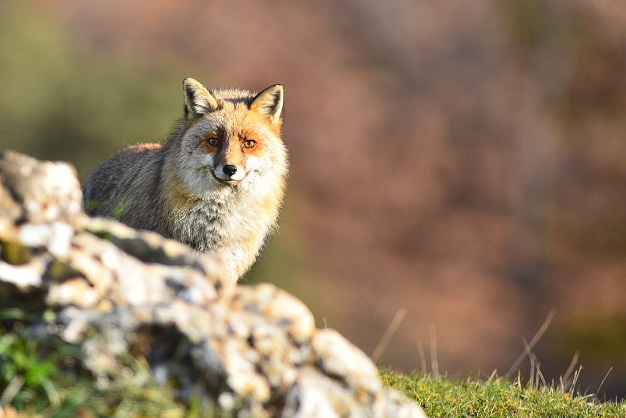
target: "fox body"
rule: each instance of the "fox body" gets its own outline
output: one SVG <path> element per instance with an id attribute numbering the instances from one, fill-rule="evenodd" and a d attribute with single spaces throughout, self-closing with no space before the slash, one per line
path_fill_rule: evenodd
<path id="1" fill-rule="evenodd" d="M 231 89 L 207 89 L 194 79 L 183 80 L 184 102 L 184 116 L 167 140 L 161 144 L 150 143 L 130 146 L 96 167 L 85 180 L 84 195 L 88 215 L 115 217 L 131 227 L 155 231 L 166 237 L 177 240 L 201 252 L 212 251 L 223 259 L 225 276 L 233 282 L 237 281 L 253 264 L 269 232 L 275 227 L 283 197 L 288 168 L 287 151 L 280 136 L 284 94 L 282 85 L 273 85 L 258 94 L 245 90 Z"/>

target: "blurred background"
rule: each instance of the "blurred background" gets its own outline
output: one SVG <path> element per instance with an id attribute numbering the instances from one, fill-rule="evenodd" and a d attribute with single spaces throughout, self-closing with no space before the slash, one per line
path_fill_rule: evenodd
<path id="1" fill-rule="evenodd" d="M 209 86 L 236 86 L 258 90 L 282 82 L 286 92 L 284 139 L 291 153 L 291 176 L 280 228 L 246 282 L 271 281 L 304 300 L 314 312 L 319 327 L 333 327 L 371 355 L 395 317 L 404 318 L 377 362 L 404 371 L 417 370 L 459 376 L 505 374 L 552 311 L 555 317 L 533 350 L 548 382 L 564 374 L 577 352 L 581 390 L 610 398 L 626 396 L 626 6 L 615 0 L 423 0 L 215 1 L 113 0 L 98 2 L 0 0 L 0 149 L 14 149 L 40 158 L 73 162 L 82 180 L 94 165 L 128 144 L 163 140 L 183 111 L 181 80 L 189 75 Z M 518 368 L 526 375 L 532 367 L 527 359 Z"/>

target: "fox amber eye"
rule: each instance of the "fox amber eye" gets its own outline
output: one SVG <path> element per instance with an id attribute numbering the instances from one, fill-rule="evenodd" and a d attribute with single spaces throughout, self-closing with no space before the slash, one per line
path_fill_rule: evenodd
<path id="1" fill-rule="evenodd" d="M 219 142 L 218 138 L 212 137 L 211 137 L 207 139 L 207 143 L 211 146 L 216 147 L 219 143 Z"/>
<path id="2" fill-rule="evenodd" d="M 252 148 L 256 145 L 256 141 L 252 140 L 244 140 L 243 143 L 243 147 L 246 148 Z"/>

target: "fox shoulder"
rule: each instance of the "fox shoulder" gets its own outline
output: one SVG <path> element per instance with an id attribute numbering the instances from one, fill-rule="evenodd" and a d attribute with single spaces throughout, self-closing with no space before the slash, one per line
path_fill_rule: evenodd
<path id="1" fill-rule="evenodd" d="M 96 166 L 85 180 L 83 189 L 85 201 L 108 201 L 117 190 L 124 178 L 141 167 L 146 165 L 149 160 L 156 158 L 156 155 L 161 148 L 163 144 L 150 143 L 129 146 Z"/>

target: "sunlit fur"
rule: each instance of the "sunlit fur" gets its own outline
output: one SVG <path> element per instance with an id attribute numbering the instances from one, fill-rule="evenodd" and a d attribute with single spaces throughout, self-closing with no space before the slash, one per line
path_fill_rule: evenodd
<path id="1" fill-rule="evenodd" d="M 283 88 L 276 84 L 258 94 L 246 90 L 230 89 L 214 89 L 209 91 L 194 79 L 185 79 L 184 84 L 185 114 L 164 144 L 142 144 L 129 147 L 97 166 L 85 180 L 84 193 L 89 214 L 95 216 L 117 216 L 120 221 L 134 228 L 151 230 L 189 245 L 200 252 L 213 251 L 222 257 L 226 275 L 233 283 L 249 269 L 255 260 L 269 232 L 275 227 L 283 197 L 288 168 L 287 151 L 279 134 L 282 122 Z M 224 171 L 224 165 L 236 166 L 236 173 L 229 177 Z M 220 147 L 208 145 L 208 137 L 220 138 Z M 254 146 L 249 148 L 242 145 L 245 140 L 254 140 Z"/>

